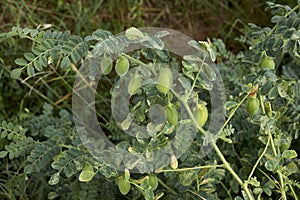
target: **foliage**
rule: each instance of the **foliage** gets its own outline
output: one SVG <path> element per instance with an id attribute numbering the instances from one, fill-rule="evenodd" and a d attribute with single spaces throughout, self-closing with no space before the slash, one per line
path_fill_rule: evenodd
<path id="1" fill-rule="evenodd" d="M 29 41 L 27 50 L 20 55 L 12 66 L 1 64 L 1 85 L 6 84 L 0 94 L 1 119 L 0 130 L 0 147 L 1 169 L 0 179 L 1 197 L 9 199 L 154 199 L 298 199 L 300 188 L 299 160 L 300 76 L 300 18 L 299 5 L 292 7 L 269 2 L 268 6 L 273 16 L 271 20 L 274 26 L 262 28 L 254 24 L 249 24 L 247 32 L 237 40 L 250 48 L 236 54 L 228 51 L 222 39 L 215 39 L 211 42 L 197 42 L 193 40 L 187 43 L 199 54 L 185 55 L 182 60 L 175 57 L 164 49 L 163 37 L 168 33 L 159 31 L 153 37 L 134 28 L 128 29 L 122 40 L 109 40 L 114 34 L 99 28 L 90 35 L 84 37 L 72 34 L 68 31 L 44 30 L 15 27 L 10 31 L 0 34 L 0 43 L 15 47 L 20 40 Z M 72 86 L 81 60 L 86 59 L 93 54 L 102 55 L 101 66 L 94 66 L 93 71 L 100 70 L 104 75 L 99 83 L 96 96 L 97 116 L 107 135 L 118 148 L 134 153 L 151 152 L 166 147 L 170 138 L 192 142 L 180 158 L 173 154 L 168 158 L 169 166 L 162 168 L 155 168 L 155 164 L 149 166 L 154 173 L 134 174 L 130 170 L 118 171 L 107 165 L 106 160 L 93 157 L 77 133 L 71 114 L 71 102 Z M 209 116 L 213 109 L 207 95 L 212 88 L 217 75 L 213 69 L 213 60 L 220 71 L 225 85 L 225 91 L 219 91 L 221 98 L 228 97 L 224 108 L 226 120 L 217 135 L 218 141 L 210 141 L 213 149 L 207 156 L 200 158 L 201 148 L 208 141 L 208 122 L 200 125 L 193 113 L 206 104 Z M 128 63 L 131 69 L 142 64 L 146 70 L 135 72 L 131 89 L 125 88 L 131 97 L 129 115 L 124 117 L 120 122 L 115 122 L 110 111 L 110 91 L 127 72 Z M 142 85 L 140 79 L 150 78 L 151 73 L 158 74 L 171 66 L 181 72 L 181 77 L 171 77 L 171 73 L 164 73 L 160 86 Z M 158 104 L 166 108 L 167 122 L 151 124 L 150 106 Z M 143 134 L 152 137 L 148 140 L 138 136 L 131 137 L 121 132 L 130 126 L 132 122 L 144 125 L 148 128 Z M 146 47 L 133 52 L 121 53 L 128 43 L 135 40 Z M 259 110 L 248 114 L 246 103 L 249 98 L 258 98 Z M 170 81 L 178 78 L 178 85 L 182 86 L 184 93 L 177 93 L 171 89 Z M 265 67 L 264 58 L 272 59 L 275 64 L 274 68 Z M 180 112 L 180 105 L 189 111 L 187 120 Z M 19 109 L 8 102 L 12 100 L 21 101 Z M 125 70 L 119 70 L 121 60 L 125 61 Z M 10 90 L 16 92 L 9 98 L 4 93 Z M 183 148 L 180 144 L 175 142 L 175 148 Z M 186 127 L 197 127 L 194 131 Z M 112 63 L 117 56 L 118 63 Z M 208 121 L 214 121 L 210 115 Z"/>

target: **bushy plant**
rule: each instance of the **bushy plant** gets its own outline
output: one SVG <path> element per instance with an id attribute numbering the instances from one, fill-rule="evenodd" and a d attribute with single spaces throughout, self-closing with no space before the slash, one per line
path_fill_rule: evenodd
<path id="1" fill-rule="evenodd" d="M 134 28 L 127 29 L 124 36 L 115 38 L 109 31 L 98 29 L 89 36 L 83 37 L 66 32 L 15 27 L 9 32 L 0 34 L 0 41 L 13 49 L 20 41 L 27 40 L 29 49 L 15 60 L 15 64 L 7 67 L 3 61 L 1 72 L 0 116 L 3 120 L 0 126 L 1 137 L 0 142 L 1 171 L 0 178 L 1 196 L 6 199 L 207 199 L 298 199 L 300 187 L 299 178 L 299 161 L 300 75 L 300 20 L 299 5 L 292 8 L 287 5 L 268 3 L 268 7 L 271 11 L 273 27 L 259 27 L 251 23 L 244 35 L 237 40 L 250 48 L 236 54 L 229 52 L 221 39 L 215 39 L 209 42 L 186 41 L 194 54 L 187 54 L 180 58 L 167 50 L 163 41 L 169 35 L 168 31 L 160 31 L 151 35 Z M 112 159 L 121 159 L 125 166 L 124 170 L 120 171 L 109 165 L 104 157 L 92 156 L 84 138 L 77 134 L 78 128 L 72 117 L 79 104 L 74 103 L 74 81 L 82 73 L 79 68 L 81 63 L 89 69 L 88 80 L 97 79 L 96 74 L 102 74 L 95 92 L 96 115 L 107 136 L 120 151 L 135 155 L 145 154 L 149 160 L 137 162 L 136 167 L 143 173 L 131 173 L 126 159 L 122 156 Z M 110 108 L 111 96 L 119 94 L 112 88 L 121 88 L 125 95 L 130 97 L 128 113 L 119 113 L 117 122 L 114 111 Z M 153 152 L 168 147 L 170 141 L 175 141 L 172 147 L 179 151 L 180 156 L 171 153 L 175 149 L 169 151 L 168 158 L 160 157 L 164 163 L 152 163 Z M 145 126 L 145 131 L 133 136 L 123 133 L 134 123 Z M 216 86 L 219 102 L 226 101 L 223 107 L 214 106 L 210 99 Z M 141 44 L 143 48 L 125 53 L 122 52 L 130 43 Z M 143 65 L 143 71 L 136 70 L 133 76 L 126 77 L 130 70 Z M 209 143 L 213 149 L 206 155 L 200 156 L 203 150 Z M 218 123 L 220 118 L 222 125 L 218 130 L 208 128 L 214 123 Z M 163 122 L 159 121 L 160 117 L 157 113 L 157 109 L 162 111 Z M 222 76 L 224 87 L 217 87 Z M 15 101 L 20 102 L 20 110 L 16 106 Z M 159 106 L 153 113 L 151 106 Z M 219 116 L 211 114 L 218 111 Z M 95 148 L 104 148 L 100 144 Z M 146 79 L 153 82 L 145 83 Z"/>

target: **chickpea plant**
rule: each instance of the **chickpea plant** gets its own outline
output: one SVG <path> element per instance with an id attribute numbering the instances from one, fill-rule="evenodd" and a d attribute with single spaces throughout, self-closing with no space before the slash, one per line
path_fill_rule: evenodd
<path id="1" fill-rule="evenodd" d="M 123 37 L 116 38 L 108 31 L 98 29 L 91 35 L 84 37 L 73 35 L 69 32 L 14 27 L 10 32 L 0 34 L 0 40 L 3 45 L 13 46 L 25 40 L 30 40 L 31 48 L 15 61 L 15 65 L 4 67 L 5 72 L 12 81 L 19 82 L 30 89 L 24 89 L 29 97 L 38 101 L 36 110 L 25 104 L 25 109 L 11 119 L 7 119 L 0 124 L 0 154 L 2 170 L 0 187 L 1 195 L 8 199 L 66 199 L 70 198 L 81 199 L 231 199 L 239 200 L 270 199 L 299 199 L 300 193 L 299 153 L 300 107 L 300 19 L 299 4 L 295 8 L 269 2 L 268 7 L 273 16 L 271 20 L 274 26 L 262 28 L 250 23 L 245 33 L 238 41 L 250 48 L 236 54 L 228 51 L 221 39 L 214 39 L 210 42 L 189 40 L 187 44 L 196 54 L 188 54 L 180 58 L 165 48 L 164 38 L 168 36 L 168 31 L 158 31 L 152 35 L 133 27 L 126 30 Z M 104 157 L 93 156 L 87 148 L 88 140 L 77 134 L 71 112 L 72 108 L 71 96 L 74 78 L 80 74 L 79 69 L 80 61 L 90 59 L 91 53 L 101 57 L 91 69 L 89 77 L 92 81 L 99 72 L 102 76 L 96 89 L 95 104 L 100 107 L 96 113 L 99 123 L 104 129 L 108 139 L 114 143 L 116 150 L 106 149 Z M 113 112 L 110 108 L 110 97 L 115 95 L 113 88 L 125 88 L 123 93 L 129 96 L 128 114 L 123 114 L 121 109 L 116 112 L 122 117 L 116 122 L 113 117 Z M 222 77 L 225 88 L 217 88 L 220 100 L 226 99 L 226 103 L 218 111 L 219 120 L 212 114 L 214 109 L 210 93 Z M 133 162 L 125 156 L 111 158 L 112 153 L 119 150 L 134 155 L 145 155 L 146 161 Z M 147 128 L 133 136 L 123 133 L 132 130 L 134 123 Z M 122 53 L 129 43 L 142 44 L 142 48 L 126 53 Z M 107 163 L 107 159 L 112 159 L 115 166 L 126 166 L 122 171 Z M 208 128 L 221 121 L 221 127 L 217 130 Z M 169 154 L 156 154 L 152 153 L 167 148 Z M 173 147 L 185 149 L 179 157 Z M 100 145 L 93 148 L 100 151 L 105 147 Z M 175 141 L 174 146 L 168 150 L 171 141 Z M 206 147 L 212 147 L 211 151 L 204 152 Z M 131 172 L 136 168 L 140 173 Z M 221 72 L 219 77 L 215 68 Z"/>

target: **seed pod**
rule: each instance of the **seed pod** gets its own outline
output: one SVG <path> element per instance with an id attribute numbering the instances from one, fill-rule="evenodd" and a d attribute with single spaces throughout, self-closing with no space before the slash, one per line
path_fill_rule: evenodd
<path id="1" fill-rule="evenodd" d="M 124 195 L 125 195 L 129 192 L 131 187 L 130 182 L 126 180 L 124 176 L 123 176 L 119 179 L 118 184 L 118 185 L 120 192 Z"/>
<path id="2" fill-rule="evenodd" d="M 112 60 L 109 56 L 105 55 L 104 56 L 103 58 L 102 58 L 100 62 L 101 68 L 102 73 L 105 75 L 109 74 L 111 72 L 112 68 Z"/>
<path id="3" fill-rule="evenodd" d="M 167 94 L 169 90 L 172 85 L 173 79 L 172 70 L 171 72 L 170 68 L 162 68 L 160 71 L 160 73 L 158 77 L 157 86 L 158 91 L 159 91 L 164 94 Z"/>
<path id="4" fill-rule="evenodd" d="M 197 109 L 194 115 L 196 122 L 197 122 L 199 127 L 203 127 L 205 124 L 208 118 L 208 111 L 206 105 L 203 104 L 199 104 L 197 107 Z"/>
<path id="5" fill-rule="evenodd" d="M 115 69 L 117 74 L 120 76 L 124 76 L 127 72 L 129 68 L 129 63 L 128 59 L 125 56 L 121 56 L 117 59 Z"/>
<path id="6" fill-rule="evenodd" d="M 251 115 L 256 114 L 258 113 L 259 109 L 259 100 L 256 98 L 249 98 L 246 102 L 246 108 L 247 110 Z"/>
<path id="7" fill-rule="evenodd" d="M 152 188 L 154 191 L 158 186 L 158 179 L 156 175 L 152 174 L 149 175 L 148 183 Z"/>
<path id="8" fill-rule="evenodd" d="M 166 118 L 168 122 L 169 124 L 170 122 L 170 124 L 175 126 L 177 124 L 178 120 L 178 113 L 176 107 L 172 104 L 171 104 L 167 106 L 166 109 Z"/>
<path id="9" fill-rule="evenodd" d="M 265 54 L 262 60 L 260 65 L 261 67 L 261 69 L 268 70 L 275 69 L 275 63 L 273 59 Z"/>
<path id="10" fill-rule="evenodd" d="M 137 93 L 137 92 L 141 86 L 141 81 L 140 76 L 136 74 L 130 81 L 128 87 L 128 92 L 130 96 L 131 96 Z"/>

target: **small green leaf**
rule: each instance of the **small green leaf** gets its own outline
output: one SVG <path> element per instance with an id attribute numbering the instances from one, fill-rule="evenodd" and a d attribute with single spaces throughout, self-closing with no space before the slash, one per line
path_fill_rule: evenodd
<path id="1" fill-rule="evenodd" d="M 199 43 L 205 50 L 206 48 L 206 50 L 209 54 L 212 61 L 214 62 L 216 60 L 216 56 L 214 51 L 211 47 L 211 46 L 208 42 L 204 41 L 199 41 Z"/>
<path id="2" fill-rule="evenodd" d="M 21 74 L 23 69 L 22 68 L 18 68 L 11 71 L 11 76 L 14 80 L 15 79 L 19 78 Z"/>
<path id="3" fill-rule="evenodd" d="M 35 59 L 35 58 L 34 54 L 30 53 L 25 53 L 24 56 L 26 59 L 26 60 L 31 61 Z"/>
<path id="4" fill-rule="evenodd" d="M 269 99 L 273 100 L 274 99 L 277 97 L 278 97 L 279 93 L 278 95 L 278 87 L 276 84 L 275 86 L 271 88 L 268 94 Z"/>
<path id="5" fill-rule="evenodd" d="M 64 57 L 62 61 L 61 62 L 60 68 L 61 67 L 63 69 L 65 69 L 69 67 L 70 65 L 70 61 L 69 57 Z"/>
<path id="6" fill-rule="evenodd" d="M 202 69 L 202 73 L 200 74 L 203 74 L 205 78 L 206 78 L 211 81 L 214 81 L 216 78 L 216 74 L 214 70 L 213 71 L 212 67 L 206 64 L 204 64 Z"/>
<path id="7" fill-rule="evenodd" d="M 191 62 L 202 62 L 203 59 L 202 59 L 196 55 L 185 55 L 184 54 L 183 59 L 188 61 Z"/>
<path id="8" fill-rule="evenodd" d="M 135 40 L 140 39 L 144 37 L 144 35 L 141 31 L 134 27 L 132 27 L 128 29 L 125 31 L 125 37 L 130 40 Z"/>
<path id="9" fill-rule="evenodd" d="M 9 131 L 5 130 L 1 133 L 1 138 L 5 138 L 7 136 L 8 132 Z"/>
<path id="10" fill-rule="evenodd" d="M 12 132 L 8 134 L 7 139 L 12 140 L 12 139 L 14 135 L 14 133 Z"/>
<path id="11" fill-rule="evenodd" d="M 2 127 L 6 128 L 8 124 L 6 121 L 2 121 L 1 126 L 2 124 Z"/>
<path id="12" fill-rule="evenodd" d="M 265 164 L 266 169 L 270 171 L 275 171 L 276 167 L 276 165 L 274 161 L 268 160 Z"/>
<path id="13" fill-rule="evenodd" d="M 6 151 L 0 151 L 0 158 L 2 158 L 6 157 L 6 156 L 8 152 Z"/>
<path id="14" fill-rule="evenodd" d="M 169 32 L 164 30 L 162 31 L 157 32 L 154 36 L 158 38 L 161 38 L 169 35 Z"/>
<path id="15" fill-rule="evenodd" d="M 77 63 L 80 59 L 81 58 L 77 51 L 72 51 L 71 56 L 72 61 L 73 63 Z"/>
<path id="16" fill-rule="evenodd" d="M 237 102 L 233 101 L 227 101 L 224 106 L 225 110 L 228 110 L 229 111 L 235 108 L 238 104 Z"/>
<path id="17" fill-rule="evenodd" d="M 23 31 L 24 34 L 27 35 L 30 33 L 30 29 L 28 28 L 24 28 Z"/>
<path id="18" fill-rule="evenodd" d="M 27 72 L 28 76 L 33 76 L 35 72 L 34 68 L 31 66 L 33 65 L 29 65 L 27 68 Z"/>
<path id="19" fill-rule="evenodd" d="M 216 58 L 216 54 L 214 50 L 211 48 L 209 48 L 209 54 L 212 61 L 215 62 Z"/>
<path id="20" fill-rule="evenodd" d="M 291 40 L 296 41 L 300 39 L 300 30 L 298 30 L 292 34 L 290 38 Z"/>
<path id="21" fill-rule="evenodd" d="M 197 176 L 197 172 L 195 171 L 185 171 L 179 174 L 180 183 L 184 186 L 188 186 L 191 185 L 194 180 L 195 180 Z"/>
<path id="22" fill-rule="evenodd" d="M 15 60 L 15 63 L 20 66 L 23 66 L 27 65 L 27 61 L 26 60 L 22 58 L 19 58 Z"/>
<path id="23" fill-rule="evenodd" d="M 12 152 L 12 150 L 9 154 L 9 159 L 11 160 L 15 158 L 15 152 Z"/>
<path id="24" fill-rule="evenodd" d="M 25 174 L 29 174 L 33 172 L 31 171 L 35 170 L 33 169 L 33 165 L 29 164 L 31 165 L 26 165 L 24 168 L 24 172 Z"/>
<path id="25" fill-rule="evenodd" d="M 91 181 L 95 174 L 93 171 L 82 171 L 79 176 L 79 181 L 83 182 L 87 182 Z"/>
<path id="26" fill-rule="evenodd" d="M 50 179 L 48 183 L 51 185 L 56 185 L 59 181 L 60 175 L 58 171 L 57 173 L 53 174 Z"/>
<path id="27" fill-rule="evenodd" d="M 38 30 L 34 29 L 31 29 L 30 32 L 30 36 L 33 37 L 37 36 L 38 32 L 39 34 Z"/>
<path id="28" fill-rule="evenodd" d="M 76 167 L 74 163 L 71 163 L 65 167 L 63 171 L 65 175 L 69 178 L 70 177 L 77 172 L 75 172 L 76 168 Z"/>
<path id="29" fill-rule="evenodd" d="M 89 163 L 87 162 L 84 166 L 82 170 L 82 171 L 79 176 L 79 180 L 82 182 L 87 182 L 91 181 L 95 174 L 93 168 L 93 166 Z"/>
<path id="30" fill-rule="evenodd" d="M 198 63 L 200 62 L 191 62 L 184 59 L 182 61 L 183 68 L 184 66 L 185 70 L 186 68 L 188 72 L 195 72 L 199 70 L 199 65 Z"/>
<path id="31" fill-rule="evenodd" d="M 42 66 L 45 67 L 47 66 L 47 60 L 46 56 L 41 56 L 39 59 Z"/>
<path id="32" fill-rule="evenodd" d="M 47 196 L 49 200 L 55 199 L 60 196 L 60 195 L 55 192 L 51 192 L 47 194 L 49 195 Z"/>
<path id="33" fill-rule="evenodd" d="M 42 71 L 43 68 L 41 62 L 39 60 L 35 60 L 33 64 L 35 69 L 38 71 Z"/>
<path id="34" fill-rule="evenodd" d="M 293 162 L 290 163 L 284 167 L 287 171 L 291 174 L 297 173 L 299 169 L 298 169 L 297 165 Z"/>
<path id="35" fill-rule="evenodd" d="M 186 79 L 188 78 L 183 77 L 179 77 L 178 80 L 181 84 L 183 88 L 187 91 L 189 91 L 191 88 L 191 84 L 190 80 Z"/>
<path id="36" fill-rule="evenodd" d="M 297 152 L 294 150 L 286 150 L 282 153 L 282 157 L 288 159 L 292 159 L 297 157 Z"/>
<path id="37" fill-rule="evenodd" d="M 43 51 L 41 49 L 36 47 L 32 47 L 31 51 L 36 55 L 40 55 Z"/>
<path id="38" fill-rule="evenodd" d="M 194 40 L 190 40 L 188 43 L 189 45 L 200 51 L 203 51 L 203 47 L 201 47 L 201 46 L 198 42 Z"/>
<path id="39" fill-rule="evenodd" d="M 206 41 L 198 41 L 201 46 L 207 51 L 209 51 L 210 46 L 208 42 Z"/>
<path id="40" fill-rule="evenodd" d="M 153 200 L 154 198 L 154 192 L 152 190 L 148 189 L 147 188 L 144 192 L 144 194 L 145 200 Z"/>

